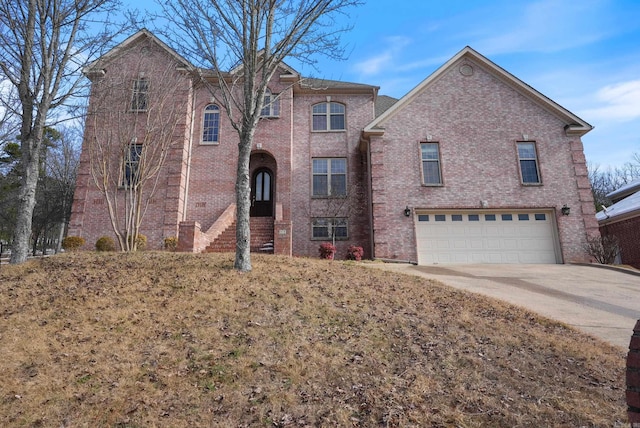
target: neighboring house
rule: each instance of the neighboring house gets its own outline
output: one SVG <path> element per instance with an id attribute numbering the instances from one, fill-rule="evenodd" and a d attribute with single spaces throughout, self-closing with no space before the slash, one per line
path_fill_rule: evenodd
<path id="1" fill-rule="evenodd" d="M 546 263 L 585 262 L 590 260 L 584 249 L 587 236 L 599 234 L 581 139 L 593 127 L 468 47 L 466 47 L 400 100 L 378 95 L 378 86 L 304 78 L 285 64 L 270 82 L 250 161 L 253 209 L 251 215 L 252 249 L 298 256 L 317 256 L 320 243 L 335 239 L 339 258 L 343 258 L 349 245 L 364 246 L 365 257 L 429 263 Z M 164 237 L 178 236 L 181 251 L 233 251 L 235 221 L 234 188 L 238 138 L 217 101 L 200 79 L 215 85 L 205 70 L 197 69 L 146 30 L 140 31 L 86 69 L 93 82 L 92 101 L 112 70 L 124 70 L 127 62 L 142 55 L 152 55 L 156 63 L 166 63 L 181 71 L 176 83 L 184 87 L 185 110 L 175 136 L 176 141 L 158 182 L 156 194 L 150 202 L 141 232 L 147 236 L 150 248 L 161 248 Z M 115 125 L 99 112 L 86 131 L 69 235 L 83 236 L 91 246 L 99 236 L 112 234 L 106 209 L 90 176 L 87 151 L 94 132 Z M 129 79 L 132 96 L 114 108 L 126 109 L 139 94 L 141 75 L 153 86 L 154 73 L 138 69 Z"/>
<path id="2" fill-rule="evenodd" d="M 636 267 L 640 269 L 640 179 L 631 182 L 613 192 L 605 195 L 615 203 L 609 207 L 603 207 L 603 210 L 597 213 L 596 217 L 600 227 L 600 232 L 603 237 L 610 236 L 615 236 L 618 241 L 620 253 L 620 263 Z"/>

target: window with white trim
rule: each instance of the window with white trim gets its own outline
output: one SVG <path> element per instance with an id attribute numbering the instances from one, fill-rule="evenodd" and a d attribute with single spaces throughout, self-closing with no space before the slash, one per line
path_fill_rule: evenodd
<path id="1" fill-rule="evenodd" d="M 203 129 L 202 142 L 204 143 L 215 144 L 219 142 L 220 111 L 219 107 L 214 104 L 210 104 L 205 107 L 203 115 Z"/>
<path id="2" fill-rule="evenodd" d="M 124 167 L 122 185 L 123 187 L 128 188 L 134 186 L 138 183 L 140 170 L 139 166 L 142 153 L 143 145 L 133 142 L 125 148 L 124 157 Z"/>
<path id="3" fill-rule="evenodd" d="M 263 106 L 260 115 L 262 117 L 280 117 L 280 100 L 277 94 L 272 94 L 270 90 L 266 89 L 263 100 Z"/>
<path id="4" fill-rule="evenodd" d="M 428 185 L 442 185 L 442 180 L 440 164 L 439 143 L 435 142 L 433 143 L 421 143 L 421 154 L 422 170 L 423 184 Z"/>
<path id="5" fill-rule="evenodd" d="M 312 218 L 312 239 L 329 239 L 334 238 L 337 240 L 341 240 L 348 239 L 348 224 L 346 218 Z"/>
<path id="6" fill-rule="evenodd" d="M 345 106 L 342 104 L 334 102 L 324 102 L 312 106 L 312 131 L 337 131 L 345 130 Z"/>
<path id="7" fill-rule="evenodd" d="M 347 192 L 346 183 L 346 158 L 316 158 L 312 160 L 312 197 L 339 197 L 346 196 Z"/>
<path id="8" fill-rule="evenodd" d="M 133 81 L 132 95 L 131 106 L 131 111 L 146 111 L 148 107 L 149 80 L 149 79 L 142 77 Z"/>
<path id="9" fill-rule="evenodd" d="M 521 182 L 524 184 L 541 184 L 538 166 L 538 162 L 535 142 L 517 142 L 518 157 L 521 177 Z"/>

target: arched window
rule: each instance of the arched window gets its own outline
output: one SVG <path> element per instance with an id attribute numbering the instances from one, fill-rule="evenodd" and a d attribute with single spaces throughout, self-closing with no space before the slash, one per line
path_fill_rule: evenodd
<path id="1" fill-rule="evenodd" d="M 345 130 L 345 106 L 342 104 L 334 102 L 326 102 L 313 105 L 312 108 L 312 131 L 326 131 Z"/>
<path id="2" fill-rule="evenodd" d="M 214 104 L 210 104 L 205 107 L 204 111 L 203 126 L 203 130 L 202 143 L 219 143 L 220 110 L 218 106 Z"/>
<path id="3" fill-rule="evenodd" d="M 270 90 L 266 89 L 264 96 L 263 102 L 263 106 L 261 112 L 261 117 L 279 117 L 280 111 L 280 101 L 276 94 L 272 94 Z"/>

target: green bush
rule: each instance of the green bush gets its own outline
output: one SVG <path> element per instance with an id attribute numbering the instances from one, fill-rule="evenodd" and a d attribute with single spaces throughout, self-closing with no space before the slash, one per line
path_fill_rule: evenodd
<path id="1" fill-rule="evenodd" d="M 135 236 L 135 239 L 132 235 L 128 237 L 128 241 L 130 245 L 130 248 L 133 248 L 134 243 L 135 245 L 136 251 L 142 251 L 146 249 L 147 245 L 147 238 L 145 235 L 139 234 Z"/>
<path id="2" fill-rule="evenodd" d="M 102 236 L 96 241 L 95 245 L 96 251 L 104 252 L 115 251 L 116 247 L 114 241 L 111 237 L 107 236 Z"/>
<path id="3" fill-rule="evenodd" d="M 81 237 L 75 236 L 68 236 L 62 240 L 62 248 L 64 248 L 66 252 L 67 251 L 75 251 L 77 250 L 85 244 L 85 239 Z"/>
<path id="4" fill-rule="evenodd" d="M 164 249 L 170 251 L 175 251 L 177 250 L 178 238 L 176 237 L 168 237 L 164 239 Z"/>
<path id="5" fill-rule="evenodd" d="M 136 247 L 137 251 L 144 251 L 147 247 L 147 238 L 146 236 L 142 234 L 138 234 L 135 239 Z"/>

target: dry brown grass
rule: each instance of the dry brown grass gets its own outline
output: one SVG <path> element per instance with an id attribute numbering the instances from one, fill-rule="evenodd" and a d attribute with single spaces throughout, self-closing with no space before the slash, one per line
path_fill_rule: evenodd
<path id="1" fill-rule="evenodd" d="M 361 267 L 357 263 L 254 255 L 252 272 L 244 275 L 234 271 L 232 255 L 197 255 L 151 252 L 134 254 L 73 253 L 0 268 L 0 376 L 0 426 L 131 427 L 170 426 L 244 427 L 303 426 L 315 427 L 520 426 L 612 426 L 626 420 L 624 398 L 624 354 L 620 350 L 525 310 L 455 290 L 427 280 Z"/>

